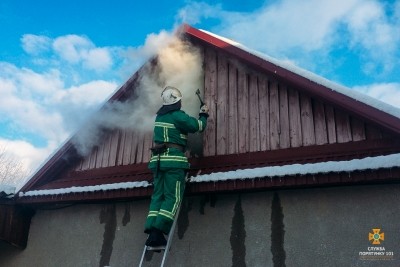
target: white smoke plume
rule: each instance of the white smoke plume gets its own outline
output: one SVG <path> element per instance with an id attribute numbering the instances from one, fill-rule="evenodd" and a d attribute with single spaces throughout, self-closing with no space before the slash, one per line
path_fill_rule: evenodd
<path id="1" fill-rule="evenodd" d="M 118 129 L 122 130 L 127 129 L 147 133 L 152 133 L 156 111 L 162 106 L 161 94 L 162 90 L 168 85 L 178 88 L 183 93 L 182 105 L 182 109 L 191 116 L 197 116 L 199 111 L 200 103 L 195 93 L 197 89 L 203 89 L 203 83 L 202 56 L 198 48 L 181 39 L 175 34 L 170 34 L 167 39 L 165 33 L 160 34 L 158 39 L 152 34 L 152 43 L 147 45 L 152 47 L 150 48 L 144 47 L 143 51 L 154 50 L 157 57 L 157 64 L 155 67 L 150 61 L 140 70 L 139 83 L 131 97 L 123 102 L 116 101 L 106 103 L 100 111 L 96 113 L 82 129 L 75 136 L 72 141 L 79 154 L 83 156 L 87 155 L 94 147 L 100 143 L 104 133 L 110 131 Z"/>

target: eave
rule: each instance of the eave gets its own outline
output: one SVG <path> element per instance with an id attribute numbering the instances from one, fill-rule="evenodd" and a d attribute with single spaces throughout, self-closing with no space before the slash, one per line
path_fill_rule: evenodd
<path id="1" fill-rule="evenodd" d="M 307 175 L 297 175 L 281 177 L 276 179 L 270 179 L 267 177 L 262 178 L 211 182 L 197 183 L 187 183 L 186 195 L 200 194 L 235 192 L 247 192 L 263 190 L 304 188 L 308 188 L 330 186 L 339 186 L 400 183 L 400 167 L 395 168 L 347 172 L 341 172 Z M 111 200 L 122 200 L 147 198 L 151 196 L 152 192 L 152 187 L 142 187 L 138 188 L 110 190 L 78 193 L 23 197 L 18 199 L 16 203 L 33 205 L 40 204 L 63 203 L 95 202 Z"/>
<path id="2" fill-rule="evenodd" d="M 189 176 L 194 177 L 200 174 L 208 174 L 269 166 L 282 166 L 294 164 L 321 163 L 331 161 L 343 161 L 368 157 L 392 154 L 400 152 L 400 140 L 393 140 L 386 140 L 363 141 L 351 143 L 307 147 L 274 151 L 258 152 L 234 155 L 225 155 L 195 159 L 191 160 L 192 168 Z M 341 172 L 317 173 L 302 175 L 288 175 L 280 177 L 261 177 L 253 179 L 236 179 L 232 180 L 188 183 L 187 193 L 191 194 L 236 191 L 245 192 L 255 190 L 265 190 L 277 188 L 288 188 L 347 185 L 356 184 L 391 183 L 400 181 L 400 167 L 396 167 L 368 170 L 358 170 Z M 137 182 L 151 182 L 152 176 L 145 163 L 127 166 L 111 167 L 100 169 L 77 172 L 70 172 L 62 178 L 34 190 L 48 190 L 60 188 L 87 187 L 98 185 Z M 107 190 L 101 190 L 89 192 L 76 192 L 65 194 L 25 196 L 16 198 L 17 203 L 33 204 L 48 203 L 63 203 L 87 201 L 95 201 L 115 199 L 128 199 L 149 197 L 152 192 L 152 186 L 142 186 L 134 188 Z"/>

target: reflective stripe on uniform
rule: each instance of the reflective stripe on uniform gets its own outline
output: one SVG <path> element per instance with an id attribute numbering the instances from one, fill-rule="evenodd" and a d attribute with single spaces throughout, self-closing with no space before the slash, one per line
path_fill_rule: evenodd
<path id="1" fill-rule="evenodd" d="M 180 202 L 181 200 L 181 185 L 180 181 L 176 181 L 175 194 L 175 202 L 171 212 L 167 210 L 161 209 L 160 208 L 159 215 L 160 215 L 164 216 L 172 220 L 174 220 L 174 218 Z"/>
<path id="2" fill-rule="evenodd" d="M 162 161 L 167 161 L 184 162 L 188 162 L 187 158 L 184 156 L 173 156 L 161 155 L 159 159 L 157 154 L 156 156 L 152 156 L 150 162 L 155 162 L 159 160 Z"/>
<path id="3" fill-rule="evenodd" d="M 170 123 L 160 122 L 155 122 L 155 126 L 157 127 L 172 128 L 176 128 L 174 124 Z"/>
<path id="4" fill-rule="evenodd" d="M 167 127 L 162 128 L 164 129 L 164 137 L 163 135 L 164 142 L 169 142 L 168 129 Z"/>
<path id="5" fill-rule="evenodd" d="M 161 215 L 168 218 L 172 220 L 174 220 L 174 218 L 173 214 L 165 210 L 163 210 L 161 209 L 159 213 L 159 215 Z"/>
<path id="6" fill-rule="evenodd" d="M 181 183 L 178 181 L 176 181 L 175 196 L 175 201 L 174 206 L 172 210 L 172 212 L 175 216 L 175 214 L 180 202 L 180 195 L 181 197 L 180 189 Z"/>
<path id="7" fill-rule="evenodd" d="M 201 132 L 203 129 L 203 122 L 200 120 L 198 120 L 199 131 Z"/>
<path id="8" fill-rule="evenodd" d="M 176 129 L 175 125 L 171 123 L 159 122 L 155 122 L 155 127 L 162 127 L 163 129 L 163 138 L 164 142 L 169 142 L 169 136 L 168 129 Z M 180 134 L 180 138 L 186 140 L 187 140 L 188 136 L 185 134 Z M 201 121 L 200 123 L 202 123 Z"/>
<path id="9" fill-rule="evenodd" d="M 175 125 L 171 123 L 159 122 L 155 122 L 155 127 L 162 127 L 163 129 L 163 138 L 164 142 L 169 142 L 169 138 L 168 129 L 176 129 Z"/>
<path id="10" fill-rule="evenodd" d="M 158 213 L 160 212 L 156 211 L 149 211 L 148 216 L 149 217 L 154 217 L 158 216 Z"/>

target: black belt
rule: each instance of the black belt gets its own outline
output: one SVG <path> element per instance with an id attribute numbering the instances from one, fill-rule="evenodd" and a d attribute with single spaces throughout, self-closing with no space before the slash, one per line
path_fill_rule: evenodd
<path id="1" fill-rule="evenodd" d="M 184 146 L 178 144 L 170 143 L 163 143 L 165 144 L 167 148 L 175 148 L 181 151 L 182 152 L 184 152 L 185 148 L 184 150 Z"/>
<path id="2" fill-rule="evenodd" d="M 165 152 L 163 150 L 167 148 L 175 148 L 181 151 L 182 152 L 186 151 L 185 150 L 184 146 L 182 145 L 177 144 L 173 143 L 157 143 L 152 149 L 153 152 L 157 152 L 155 153 L 158 154 Z"/>

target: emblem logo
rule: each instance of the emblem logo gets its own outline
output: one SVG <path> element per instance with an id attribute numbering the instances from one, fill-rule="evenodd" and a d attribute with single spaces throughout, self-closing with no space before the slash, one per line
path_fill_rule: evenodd
<path id="1" fill-rule="evenodd" d="M 377 245 L 381 244 L 381 241 L 384 241 L 384 235 L 383 231 L 381 234 L 381 229 L 372 229 L 372 232 L 374 233 L 369 233 L 369 241 L 373 241 L 372 242 L 373 245 Z"/>

